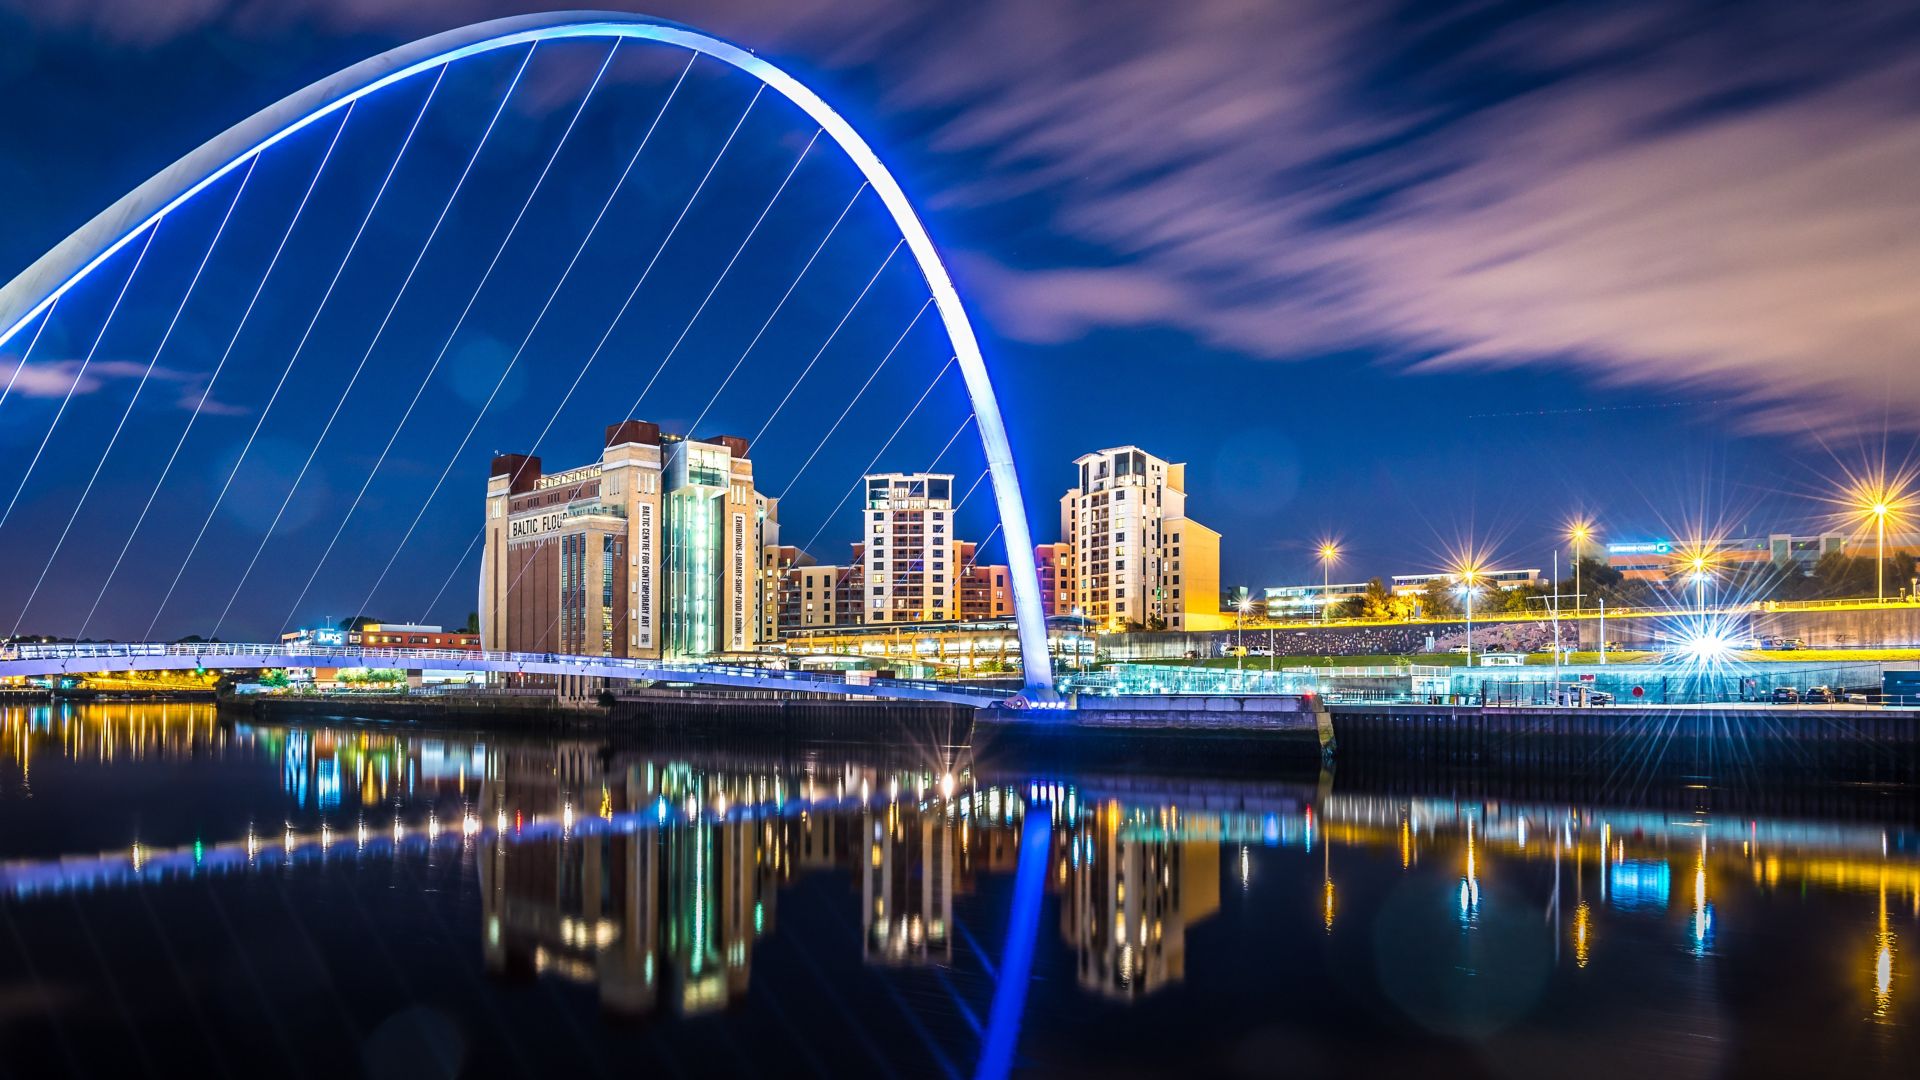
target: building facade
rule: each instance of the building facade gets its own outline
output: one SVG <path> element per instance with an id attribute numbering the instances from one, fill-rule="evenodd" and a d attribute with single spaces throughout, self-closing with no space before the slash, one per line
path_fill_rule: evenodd
<path id="1" fill-rule="evenodd" d="M 1071 560 L 1071 544 L 1060 542 L 1035 546 L 1035 560 L 1040 589 L 1043 613 L 1048 617 L 1072 613 L 1070 600 L 1063 605 L 1063 598 L 1071 591 L 1071 577 L 1068 570 Z"/>
<path id="2" fill-rule="evenodd" d="M 1823 556 L 1832 553 L 1873 556 L 1871 537 L 1863 552 L 1843 534 L 1794 535 L 1782 533 L 1759 537 L 1712 542 L 1708 549 L 1716 569 L 1760 570 L 1769 566 L 1782 571 L 1810 574 Z M 1689 570 L 1681 563 L 1696 550 L 1691 544 L 1663 539 L 1612 542 L 1606 545 L 1607 564 L 1625 577 L 1661 584 L 1689 581 Z M 1889 543 L 1890 554 L 1897 546 Z"/>
<path id="3" fill-rule="evenodd" d="M 1325 609 L 1366 594 L 1367 583 L 1357 582 L 1268 587 L 1263 590 L 1265 615 L 1272 619 L 1319 618 Z"/>
<path id="4" fill-rule="evenodd" d="M 865 622 L 873 624 L 945 621 L 959 616 L 958 565 L 953 562 L 952 505 L 952 475 L 910 472 L 867 475 L 863 539 L 865 546 Z"/>
<path id="5" fill-rule="evenodd" d="M 692 658 L 748 650 L 764 639 L 772 595 L 765 586 L 763 551 L 779 542 L 775 502 L 756 491 L 745 441 L 737 438 L 685 439 L 662 434 L 656 424 L 629 420 L 607 428 L 600 461 L 548 475 L 537 457 L 513 454 L 495 457 L 489 479 L 479 605 L 481 642 L 489 649 L 645 658 Z"/>
<path id="6" fill-rule="evenodd" d="M 1219 606 L 1219 534 L 1186 516 L 1185 464 L 1170 463 L 1131 445 L 1098 451 L 1075 459 L 1079 482 L 1060 501 L 1061 531 L 1067 556 L 1064 574 L 1072 587 L 1056 595 L 1056 603 L 1086 616 L 1097 624 L 1117 628 L 1133 626 L 1179 630 L 1216 629 L 1226 624 Z"/>
<path id="7" fill-rule="evenodd" d="M 1479 572 L 1479 578 L 1493 587 L 1503 590 L 1545 585 L 1541 571 L 1535 568 L 1520 570 L 1488 570 Z M 1391 579 L 1391 593 L 1396 596 L 1411 596 L 1421 594 L 1431 581 L 1440 580 L 1457 583 L 1458 575 L 1447 572 L 1424 573 L 1393 575 Z"/>

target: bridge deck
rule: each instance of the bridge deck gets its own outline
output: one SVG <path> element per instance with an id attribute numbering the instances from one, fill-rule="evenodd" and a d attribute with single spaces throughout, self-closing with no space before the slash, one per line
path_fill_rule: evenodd
<path id="1" fill-rule="evenodd" d="M 942 682 L 876 678 L 869 681 L 851 681 L 842 673 L 794 671 L 750 665 L 648 660 L 561 654 L 448 649 L 296 646 L 281 644 L 241 644 L 82 643 L 0 647 L 0 676 L 31 677 L 106 672 L 220 669 L 310 668 L 385 668 L 504 673 L 686 683 L 712 686 L 784 690 L 886 699 L 934 701 L 981 706 L 1007 701 L 1009 692 Z"/>

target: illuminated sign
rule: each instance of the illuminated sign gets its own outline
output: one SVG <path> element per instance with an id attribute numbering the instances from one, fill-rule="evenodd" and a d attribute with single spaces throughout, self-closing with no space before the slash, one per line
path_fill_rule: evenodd
<path id="1" fill-rule="evenodd" d="M 601 475 L 601 466 L 591 465 L 548 476 L 542 477 L 536 486 L 536 490 L 543 490 L 570 485 L 596 479 Z"/>
<path id="2" fill-rule="evenodd" d="M 746 642 L 745 617 L 746 577 L 746 518 L 744 513 L 735 513 L 732 518 L 732 586 L 731 609 L 732 632 L 731 647 L 735 649 L 744 649 Z"/>
<path id="3" fill-rule="evenodd" d="M 636 504 L 635 573 L 637 600 L 636 642 L 640 648 L 651 648 L 653 644 L 653 631 L 652 574 L 654 562 L 653 548 L 654 508 L 652 503 L 643 501 Z"/>
<path id="4" fill-rule="evenodd" d="M 1667 555 L 1671 553 L 1671 542 L 1662 540 L 1658 541 L 1623 543 L 1611 543 L 1607 545 L 1607 550 L 1610 555 Z"/>
<path id="5" fill-rule="evenodd" d="M 509 526 L 509 542 L 538 537 L 562 529 L 566 520 L 566 515 L 562 510 L 548 513 L 521 516 L 511 520 Z"/>

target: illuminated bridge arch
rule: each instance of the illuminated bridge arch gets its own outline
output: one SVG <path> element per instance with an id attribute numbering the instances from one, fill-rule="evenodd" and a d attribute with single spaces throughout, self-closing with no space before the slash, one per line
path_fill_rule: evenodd
<path id="1" fill-rule="evenodd" d="M 641 15 L 605 12 L 563 12 L 511 17 L 456 29 L 390 50 L 304 88 L 216 136 L 111 205 L 0 290 L 0 348 L 9 343 L 67 292 L 165 216 L 284 139 L 372 93 L 459 60 L 517 46 L 570 39 L 629 39 L 677 47 L 721 62 L 756 79 L 802 110 L 841 148 L 883 202 L 923 275 L 954 351 L 982 439 L 1005 542 L 1025 676 L 1029 692 L 1051 692 L 1051 666 L 1032 541 L 1004 423 L 975 334 L 937 250 L 901 188 L 864 139 L 811 89 L 752 52 L 701 31 Z"/>

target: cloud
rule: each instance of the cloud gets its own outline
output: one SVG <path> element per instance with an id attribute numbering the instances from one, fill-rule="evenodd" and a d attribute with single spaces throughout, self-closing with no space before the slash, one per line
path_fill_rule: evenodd
<path id="1" fill-rule="evenodd" d="M 0 387 L 11 386 L 11 394 L 23 397 L 60 400 L 70 395 L 80 397 L 101 391 L 111 384 L 122 385 L 129 394 L 145 373 L 147 386 L 143 393 L 158 391 L 162 387 L 169 387 L 178 407 L 191 411 L 196 408 L 207 415 L 239 415 L 248 412 L 245 408 L 209 398 L 202 406 L 200 397 L 207 389 L 205 374 L 155 365 L 149 374 L 145 362 L 118 360 L 98 360 L 83 366 L 79 359 L 35 360 L 21 366 L 17 357 L 0 356 Z"/>
<path id="2" fill-rule="evenodd" d="M 924 128 L 928 204 L 977 229 L 962 267 L 1000 333 L 1052 344 L 1103 328 L 1170 327 L 1208 344 L 1279 360 L 1369 346 L 1419 366 L 1574 365 L 1605 384 L 1698 386 L 1774 409 L 1762 423 L 1845 418 L 1867 405 L 1920 421 L 1920 382 L 1906 376 L 1920 349 L 1912 267 L 1920 265 L 1920 94 L 1920 24 L 1901 5 L 1749 3 L 1738 10 L 1657 0 L 1603 5 L 1550 5 L 1492 20 L 1477 5 L 1397 5 L 1371 0 L 1066 3 L 1012 0 L 920 6 L 865 0 L 654 4 L 661 12 L 874 84 L 897 125 Z M 219 21 L 258 33 L 304 21 L 330 30 L 412 35 L 516 9 L 495 3 L 286 0 L 32 0 L 30 19 L 105 34 L 185 34 Z"/>

